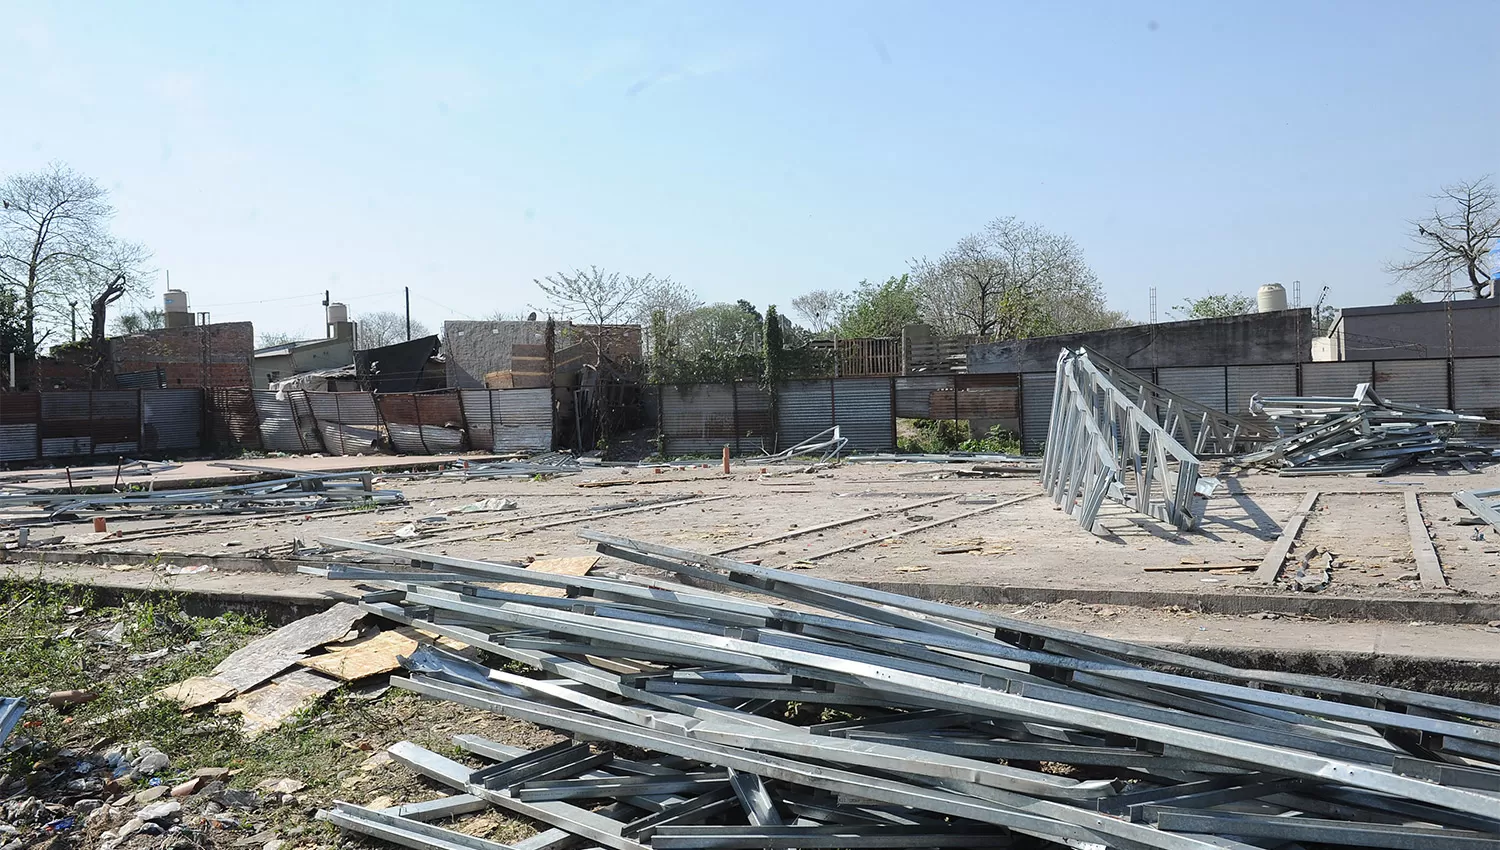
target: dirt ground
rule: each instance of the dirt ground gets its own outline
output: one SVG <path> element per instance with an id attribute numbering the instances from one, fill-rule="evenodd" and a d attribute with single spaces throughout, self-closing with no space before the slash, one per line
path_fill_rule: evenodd
<path id="1" fill-rule="evenodd" d="M 1476 541 L 1476 526 L 1457 524 L 1469 514 L 1452 500 L 1454 490 L 1500 486 L 1500 466 L 1478 474 L 1444 474 L 1421 470 L 1383 478 L 1288 479 L 1261 473 L 1221 475 L 1223 486 L 1206 502 L 1201 529 L 1186 533 L 1106 502 L 1103 537 L 1084 532 L 1045 497 L 1035 477 L 977 478 L 954 474 L 958 467 L 925 463 L 860 463 L 816 471 L 738 463 L 727 476 L 715 465 L 692 467 L 604 467 L 546 480 L 377 476 L 377 486 L 402 490 L 409 502 L 397 508 L 299 516 L 111 520 L 103 540 L 85 521 L 32 530 L 33 539 L 61 535 L 65 542 L 49 548 L 74 552 L 125 552 L 189 557 L 283 557 L 322 538 L 375 540 L 463 557 L 524 561 L 535 557 L 589 554 L 591 548 L 576 532 L 588 528 L 708 553 L 730 552 L 734 557 L 844 580 L 914 585 L 1091 589 L 1260 595 L 1272 591 L 1253 580 L 1253 572 L 1309 489 L 1321 494 L 1298 539 L 1293 556 L 1314 549 L 1335 554 L 1332 584 L 1323 595 L 1436 598 L 1500 596 L 1500 538 L 1492 529 Z M 1403 499 L 1406 490 L 1416 491 L 1451 590 L 1424 590 L 1416 577 Z M 514 501 L 513 510 L 454 514 L 461 506 L 496 497 Z M 1192 571 L 1146 571 L 1168 566 L 1200 566 Z M 918 531 L 905 530 L 952 517 L 957 519 Z"/>

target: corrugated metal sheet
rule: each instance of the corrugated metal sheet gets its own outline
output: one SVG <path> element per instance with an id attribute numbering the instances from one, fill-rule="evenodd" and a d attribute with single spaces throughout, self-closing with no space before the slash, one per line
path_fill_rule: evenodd
<path id="1" fill-rule="evenodd" d="M 1400 360 L 1376 362 L 1374 387 L 1377 393 L 1386 399 L 1397 402 L 1444 408 L 1450 407 L 1446 360 Z"/>
<path id="2" fill-rule="evenodd" d="M 788 381 L 778 388 L 778 424 L 779 440 L 778 449 L 785 449 L 807 440 L 834 425 L 831 384 L 829 380 Z"/>
<path id="3" fill-rule="evenodd" d="M 28 461 L 37 459 L 37 424 L 9 424 L 0 426 L 0 462 Z"/>
<path id="4" fill-rule="evenodd" d="M 1479 358 L 1475 359 L 1454 359 L 1454 404 L 1460 412 L 1484 416 L 1490 419 L 1500 421 L 1500 358 Z"/>
<path id="5" fill-rule="evenodd" d="M 1047 437 L 1055 386 L 1055 373 L 1051 372 L 1022 374 L 1022 433 L 1023 451 L 1029 454 L 1040 454 L 1044 448 Z"/>
<path id="6" fill-rule="evenodd" d="M 1228 412 L 1232 415 L 1249 418 L 1249 399 L 1257 393 L 1263 396 L 1297 396 L 1296 369 L 1295 363 L 1274 365 L 1228 366 L 1229 407 Z"/>
<path id="7" fill-rule="evenodd" d="M 1225 387 L 1225 369 L 1221 367 L 1191 367 L 1189 368 L 1159 368 L 1157 384 L 1169 391 L 1220 411 L 1227 411 Z"/>
<path id="8" fill-rule="evenodd" d="M 500 390 L 461 390 L 462 411 L 469 428 L 471 445 L 475 448 L 499 452 L 521 451 L 536 452 L 551 451 L 553 443 L 553 421 L 552 392 L 550 388 Z"/>
<path id="9" fill-rule="evenodd" d="M 404 454 L 429 454 L 462 451 L 465 440 L 465 423 L 459 395 L 455 390 L 437 392 L 380 394 L 376 400 L 392 444 L 397 451 Z"/>
<path id="10" fill-rule="evenodd" d="M 124 372 L 115 374 L 115 384 L 118 389 L 145 389 L 160 388 L 165 385 L 164 369 L 158 368 L 133 372 Z"/>
<path id="11" fill-rule="evenodd" d="M 1352 396 L 1357 385 L 1370 382 L 1372 378 L 1372 364 L 1368 362 L 1316 362 L 1302 365 L 1302 386 L 1301 395 L 1308 397 L 1332 397 L 1347 398 Z"/>
<path id="12" fill-rule="evenodd" d="M 275 391 L 264 390 L 253 393 L 263 447 L 268 451 L 298 452 L 323 451 L 323 446 L 305 394 L 300 391 L 287 391 L 281 399 Z"/>
<path id="13" fill-rule="evenodd" d="M 670 456 L 718 453 L 727 444 L 735 450 L 737 437 L 734 386 L 726 384 L 680 384 L 663 386 L 661 393 L 661 430 L 664 444 L 663 451 Z"/>
<path id="14" fill-rule="evenodd" d="M 202 444 L 203 402 L 202 390 L 198 388 L 150 389 L 141 391 L 142 449 L 147 452 L 198 449 Z"/>
<path id="15" fill-rule="evenodd" d="M 770 394 L 767 389 L 751 382 L 739 382 L 734 385 L 736 408 L 736 434 L 734 450 L 737 454 L 757 453 L 768 447 L 768 440 L 771 431 L 770 404 Z"/>
<path id="16" fill-rule="evenodd" d="M 895 415 L 900 418 L 945 419 L 957 418 L 953 406 L 954 377 L 950 376 L 917 376 L 895 378 Z M 945 393 L 934 397 L 933 393 Z"/>
<path id="17" fill-rule="evenodd" d="M 78 391 L 41 394 L 40 428 L 42 439 L 42 453 L 44 457 L 59 457 L 138 452 L 140 421 L 139 398 L 137 391 Z"/>
<path id="18" fill-rule="evenodd" d="M 891 378 L 871 378 L 867 379 L 834 379 L 834 419 L 843 437 L 849 440 L 849 450 L 890 451 L 895 449 L 894 423 Z"/>
<path id="19" fill-rule="evenodd" d="M 38 393 L 0 393 L 0 462 L 32 460 L 38 458 L 37 425 L 40 415 L 41 401 Z"/>
<path id="20" fill-rule="evenodd" d="M 311 407 L 325 450 L 332 454 L 343 455 L 368 454 L 374 452 L 383 434 L 382 423 L 373 395 L 367 392 L 332 392 L 308 391 L 306 395 Z"/>
<path id="21" fill-rule="evenodd" d="M 216 447 L 223 448 L 241 447 L 255 449 L 262 447 L 258 418 L 253 391 L 248 388 L 205 388 L 205 402 L 207 410 L 208 436 Z"/>
<path id="22" fill-rule="evenodd" d="M 973 389 L 956 392 L 957 418 L 965 420 L 1015 420 L 1019 415 L 1019 390 L 1014 387 L 994 387 L 985 389 Z"/>

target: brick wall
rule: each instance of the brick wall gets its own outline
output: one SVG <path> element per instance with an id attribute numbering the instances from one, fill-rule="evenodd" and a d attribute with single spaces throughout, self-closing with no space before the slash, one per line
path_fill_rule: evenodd
<path id="1" fill-rule="evenodd" d="M 251 385 L 250 365 L 254 343 L 253 325 L 247 321 L 170 329 L 161 329 L 109 339 L 114 372 L 131 372 L 159 368 L 163 369 L 167 386 L 244 387 Z"/>

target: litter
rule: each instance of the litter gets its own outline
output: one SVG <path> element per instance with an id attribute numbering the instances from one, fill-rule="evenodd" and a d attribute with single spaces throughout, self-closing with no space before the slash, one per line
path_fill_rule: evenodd
<path id="1" fill-rule="evenodd" d="M 758 459 L 761 463 L 776 464 L 795 458 L 817 456 L 817 463 L 825 463 L 836 459 L 848 443 L 848 439 L 841 436 L 840 427 L 835 425 L 796 445 L 775 454 L 768 454 Z"/>
<path id="2" fill-rule="evenodd" d="M 543 849 L 574 841 L 615 850 L 732 850 L 736 848 L 998 847 L 1027 835 L 1049 846 L 1143 847 L 1194 850 L 1333 843 L 1366 847 L 1494 846 L 1500 839 L 1494 792 L 1500 784 L 1500 706 L 1325 677 L 1237 668 L 1166 650 L 595 532 L 582 533 L 606 556 L 664 571 L 675 579 L 555 575 L 506 565 L 334 540 L 328 544 L 410 559 L 400 575 L 360 601 L 361 609 L 394 623 L 428 629 L 533 670 L 525 677 L 424 645 L 405 658 L 396 687 L 567 733 L 572 740 L 531 752 L 468 734 L 452 739 L 478 769 L 404 741 L 389 748 L 393 761 L 451 788 L 443 800 L 375 809 L 336 803 L 319 816 L 352 831 L 415 848 L 487 847 L 426 822 L 488 805 L 547 824 L 550 829 L 518 846 Z M 488 588 L 498 580 L 564 590 L 566 599 Z"/>

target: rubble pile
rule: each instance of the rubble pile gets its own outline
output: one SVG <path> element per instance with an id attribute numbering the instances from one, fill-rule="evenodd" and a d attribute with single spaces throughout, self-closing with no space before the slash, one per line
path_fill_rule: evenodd
<path id="1" fill-rule="evenodd" d="M 1470 463 L 1500 458 L 1496 442 L 1468 436 L 1477 426 L 1496 424 L 1482 417 L 1382 399 L 1367 383 L 1361 383 L 1350 398 L 1322 397 L 1251 397 L 1250 413 L 1268 418 L 1282 437 L 1236 458 L 1240 464 L 1276 467 L 1282 476 L 1355 474 L 1384 475 L 1411 464 Z"/>

